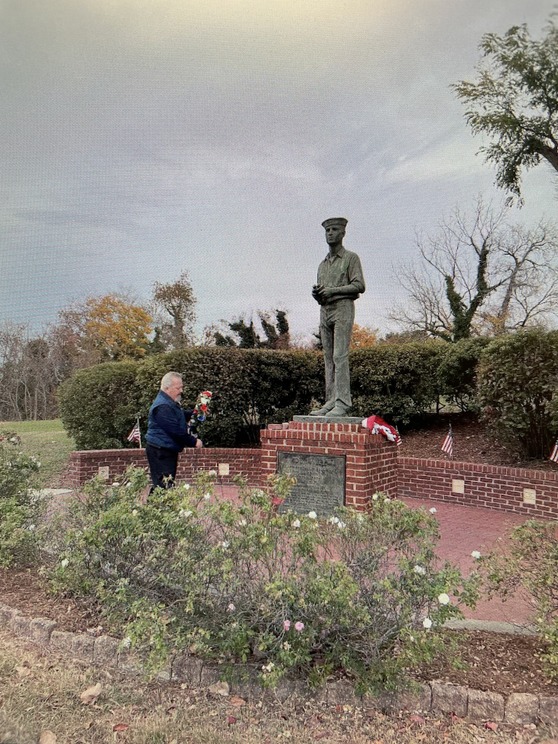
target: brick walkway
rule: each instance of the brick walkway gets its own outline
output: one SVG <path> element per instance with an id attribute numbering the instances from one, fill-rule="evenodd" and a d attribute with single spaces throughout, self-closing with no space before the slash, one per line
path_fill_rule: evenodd
<path id="1" fill-rule="evenodd" d="M 436 517 L 440 526 L 440 540 L 437 551 L 439 556 L 458 565 L 465 576 L 474 568 L 475 560 L 471 555 L 472 551 L 477 550 L 484 555 L 504 540 L 506 535 L 513 527 L 523 523 L 525 518 L 516 514 L 482 508 L 477 508 L 419 499 L 407 498 L 404 502 L 412 508 L 436 508 Z M 504 603 L 497 599 L 480 601 L 475 610 L 467 610 L 463 613 L 468 618 L 480 620 L 502 622 L 523 625 L 528 624 L 534 612 L 527 601 L 519 596 L 515 596 Z"/>

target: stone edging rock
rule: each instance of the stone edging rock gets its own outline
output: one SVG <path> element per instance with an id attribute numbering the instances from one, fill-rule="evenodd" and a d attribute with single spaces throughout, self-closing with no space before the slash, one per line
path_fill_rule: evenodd
<path id="1" fill-rule="evenodd" d="M 412 693 L 383 694 L 377 697 L 358 697 L 349 681 L 342 680 L 332 681 L 316 692 L 310 691 L 301 680 L 284 680 L 271 692 L 262 689 L 258 682 L 256 668 L 249 665 L 238 665 L 238 679 L 230 681 L 230 692 L 247 699 L 260 699 L 270 694 L 283 701 L 292 696 L 318 699 L 331 704 L 362 706 L 363 704 L 384 711 L 406 710 L 413 713 L 453 714 L 471 721 L 488 721 L 519 725 L 543 723 L 549 725 L 558 725 L 558 697 L 526 693 L 512 693 L 507 696 L 498 693 L 481 691 L 449 683 L 437 681 L 419 684 L 417 691 Z M 58 630 L 56 622 L 46 618 L 29 618 L 16 609 L 0 603 L 0 626 L 53 651 L 65 654 L 94 665 L 115 668 L 125 674 L 140 674 L 142 663 L 127 650 L 121 648 L 121 642 L 116 638 L 105 635 L 95 635 Z M 174 658 L 172 663 L 158 674 L 160 681 L 177 681 L 192 687 L 210 687 L 220 682 L 222 670 L 219 665 L 205 663 L 191 655 L 182 655 Z"/>

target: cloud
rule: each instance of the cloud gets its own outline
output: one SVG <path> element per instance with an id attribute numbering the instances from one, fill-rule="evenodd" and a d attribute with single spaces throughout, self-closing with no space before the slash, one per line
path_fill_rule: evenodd
<path id="1" fill-rule="evenodd" d="M 476 155 L 478 148 L 478 142 L 464 140 L 461 132 L 454 131 L 447 132 L 440 142 L 427 142 L 422 146 L 400 157 L 398 161 L 383 174 L 386 182 L 391 184 L 408 183 L 422 183 L 430 181 L 445 181 L 471 177 L 476 175 L 480 176 L 486 172 L 482 157 Z"/>

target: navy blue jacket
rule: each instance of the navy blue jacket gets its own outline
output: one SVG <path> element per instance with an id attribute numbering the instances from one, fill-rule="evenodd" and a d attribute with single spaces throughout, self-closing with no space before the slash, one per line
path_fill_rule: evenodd
<path id="1" fill-rule="evenodd" d="M 146 442 L 152 445 L 180 452 L 186 447 L 195 447 L 197 439 L 189 433 L 185 414 L 181 406 L 162 390 L 160 390 L 149 410 L 148 425 L 146 436 Z"/>

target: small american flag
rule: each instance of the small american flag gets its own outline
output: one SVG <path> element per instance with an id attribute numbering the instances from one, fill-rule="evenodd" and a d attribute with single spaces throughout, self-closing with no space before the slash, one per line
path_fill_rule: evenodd
<path id="1" fill-rule="evenodd" d="M 550 460 L 556 463 L 558 463 L 558 438 L 555 443 L 552 451 L 549 457 Z"/>
<path id="2" fill-rule="evenodd" d="M 441 449 L 444 453 L 448 455 L 450 458 L 453 457 L 453 434 L 451 425 L 450 423 L 448 432 L 442 444 Z"/>
<path id="3" fill-rule="evenodd" d="M 137 442 L 140 447 L 141 445 L 141 434 L 139 424 L 137 421 L 127 437 L 128 442 Z"/>

